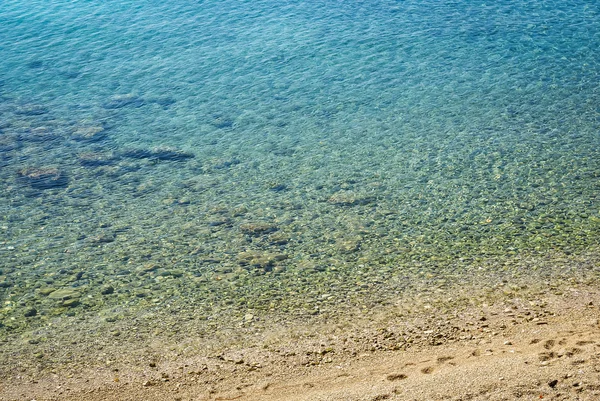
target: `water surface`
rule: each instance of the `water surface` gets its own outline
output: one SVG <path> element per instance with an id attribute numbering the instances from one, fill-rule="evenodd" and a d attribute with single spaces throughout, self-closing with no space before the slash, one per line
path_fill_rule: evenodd
<path id="1" fill-rule="evenodd" d="M 0 300 L 0 332 L 4 338 L 47 327 L 52 322 L 100 317 L 107 326 L 129 314 L 173 308 L 174 328 L 182 320 L 208 321 L 213 329 L 236 322 L 251 324 L 256 317 L 311 316 L 348 307 L 378 305 L 413 291 L 442 290 L 465 281 L 481 288 L 523 278 L 582 277 L 598 268 L 587 261 L 599 248 L 600 7 L 585 1 L 498 1 L 491 3 L 420 1 L 121 1 L 4 1 L 0 7 Z M 483 281 L 473 283 L 473 273 L 484 270 Z"/>

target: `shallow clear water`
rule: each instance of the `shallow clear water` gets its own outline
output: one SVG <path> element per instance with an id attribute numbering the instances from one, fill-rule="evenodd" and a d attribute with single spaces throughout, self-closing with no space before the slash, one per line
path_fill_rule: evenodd
<path id="1" fill-rule="evenodd" d="M 535 266 L 512 265 L 515 260 L 552 253 L 568 257 L 597 251 L 599 242 L 600 138 L 600 5 L 584 1 L 498 1 L 490 3 L 422 1 L 168 1 L 4 1 L 0 7 L 0 299 L 0 331 L 12 333 L 43 325 L 53 317 L 80 315 L 93 311 L 147 308 L 163 303 L 194 304 L 198 315 L 222 317 L 225 310 L 238 317 L 256 310 L 314 314 L 325 301 L 353 303 L 396 296 L 422 278 L 467 280 L 472 270 L 493 262 L 515 275 L 539 274 Z"/>

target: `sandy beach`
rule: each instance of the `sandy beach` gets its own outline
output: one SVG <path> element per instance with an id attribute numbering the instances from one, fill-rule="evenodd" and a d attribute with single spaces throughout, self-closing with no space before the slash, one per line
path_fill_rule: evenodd
<path id="1" fill-rule="evenodd" d="M 403 319 L 374 319 L 379 327 L 358 321 L 354 326 L 323 327 L 322 335 L 302 335 L 302 330 L 263 333 L 260 340 L 246 348 L 240 346 L 185 358 L 165 355 L 146 361 L 122 355 L 122 360 L 102 366 L 92 362 L 87 369 L 81 365 L 67 364 L 49 374 L 33 376 L 15 371 L 5 379 L 0 390 L 0 400 L 293 400 L 537 400 L 600 400 L 600 292 L 592 286 L 573 286 L 564 290 L 500 300 L 490 305 L 473 306 L 447 312 L 433 311 Z"/>
<path id="2" fill-rule="evenodd" d="M 600 1 L 338 1 L 210 0 L 134 1 L 6 0 L 0 9 L 0 401 L 133 401 L 302 400 L 327 401 L 434 400 L 600 400 Z"/>

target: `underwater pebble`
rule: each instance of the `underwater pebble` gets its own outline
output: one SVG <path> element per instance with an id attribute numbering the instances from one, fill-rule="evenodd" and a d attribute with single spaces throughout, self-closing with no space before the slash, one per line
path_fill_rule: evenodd
<path id="1" fill-rule="evenodd" d="M 103 286 L 100 291 L 101 294 L 104 295 L 108 295 L 113 294 L 115 290 L 113 286 L 109 285 L 105 286 Z"/>
<path id="2" fill-rule="evenodd" d="M 38 313 L 37 309 L 35 308 L 29 308 L 24 312 L 24 316 L 27 317 L 32 317 L 37 315 Z"/>
<path id="3" fill-rule="evenodd" d="M 255 222 L 257 223 L 247 223 L 240 225 L 240 229 L 243 233 L 248 235 L 255 236 L 271 233 L 278 230 L 278 228 L 276 225 L 267 223 Z"/>
<path id="4" fill-rule="evenodd" d="M 56 290 L 50 293 L 48 296 L 50 299 L 61 300 L 67 300 L 71 299 L 78 298 L 81 296 L 80 292 L 74 289 L 70 288 L 64 288 L 62 289 Z"/>

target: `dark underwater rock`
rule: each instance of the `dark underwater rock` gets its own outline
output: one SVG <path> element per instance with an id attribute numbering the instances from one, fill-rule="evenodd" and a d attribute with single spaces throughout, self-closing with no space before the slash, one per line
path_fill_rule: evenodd
<path id="1" fill-rule="evenodd" d="M 121 151 L 121 156 L 127 158 L 138 159 L 142 159 L 151 158 L 153 153 L 149 150 L 145 149 L 128 149 L 122 152 Z"/>
<path id="2" fill-rule="evenodd" d="M 234 157 L 234 158 L 224 160 L 220 160 L 213 165 L 214 170 L 215 169 L 226 169 L 239 164 L 242 162 L 240 160 Z"/>
<path id="3" fill-rule="evenodd" d="M 117 109 L 122 108 L 128 106 L 136 107 L 140 107 L 144 105 L 144 99 L 132 94 L 128 94 L 126 95 L 117 95 L 110 98 L 107 102 L 103 103 L 102 107 L 106 109 Z"/>
<path id="4" fill-rule="evenodd" d="M 1 135 L 0 138 L 0 153 L 7 153 L 14 150 L 18 149 L 20 146 L 18 142 L 18 137 L 15 135 Z"/>
<path id="5" fill-rule="evenodd" d="M 137 159 L 151 159 L 169 161 L 184 161 L 191 158 L 193 158 L 196 156 L 192 153 L 177 149 L 166 147 L 159 147 L 151 150 L 145 149 L 131 149 L 123 151 L 121 154 L 123 157 Z"/>
<path id="6" fill-rule="evenodd" d="M 27 67 L 31 69 L 40 69 L 44 67 L 44 62 L 41 60 L 34 60 L 27 63 Z"/>
<path id="7" fill-rule="evenodd" d="M 214 115 L 210 121 L 210 124 L 219 129 L 228 129 L 233 127 L 234 123 L 234 119 L 231 118 L 227 116 L 221 115 Z"/>
<path id="8" fill-rule="evenodd" d="M 23 130 L 19 130 L 19 140 L 24 142 L 39 143 L 49 142 L 58 139 L 59 135 L 50 127 L 40 126 L 42 127 L 28 128 Z"/>
<path id="9" fill-rule="evenodd" d="M 102 166 L 111 165 L 115 163 L 118 159 L 111 153 L 87 152 L 77 155 L 79 163 L 83 166 L 88 167 L 98 167 Z"/>
<path id="10" fill-rule="evenodd" d="M 38 313 L 37 309 L 33 308 L 29 308 L 24 312 L 24 316 L 27 317 L 32 317 L 37 315 Z"/>
<path id="11" fill-rule="evenodd" d="M 67 70 L 62 70 L 58 73 L 63 77 L 69 79 L 74 79 L 79 77 L 81 73 L 79 71 L 70 69 L 65 69 Z"/>
<path id="12" fill-rule="evenodd" d="M 149 103 L 153 103 L 163 107 L 163 108 L 167 108 L 173 104 L 176 103 L 176 99 L 169 97 L 157 97 L 155 98 L 151 98 L 147 99 L 148 104 Z"/>
<path id="13" fill-rule="evenodd" d="M 104 127 L 100 125 L 92 125 L 88 126 L 82 126 L 73 128 L 72 137 L 73 139 L 82 142 L 93 142 L 101 140 L 106 137 L 106 132 Z"/>
<path id="14" fill-rule="evenodd" d="M 45 114 L 49 112 L 49 109 L 43 106 L 35 104 L 26 104 L 26 105 L 19 106 L 15 112 L 16 114 L 28 116 L 36 116 Z"/>
<path id="15" fill-rule="evenodd" d="M 256 237 L 267 234 L 272 233 L 279 230 L 279 229 L 276 225 L 264 222 L 256 222 L 254 223 L 249 223 L 241 224 L 240 227 L 241 232 L 247 235 Z"/>
<path id="16" fill-rule="evenodd" d="M 68 178 L 60 169 L 53 167 L 48 167 L 36 168 L 30 167 L 19 170 L 18 175 L 19 180 L 24 183 L 35 189 L 39 189 L 40 190 L 64 187 L 68 185 Z"/>
<path id="17" fill-rule="evenodd" d="M 167 148 L 159 148 L 152 151 L 154 157 L 160 160 L 181 161 L 196 157 L 193 153 L 175 149 Z"/>

